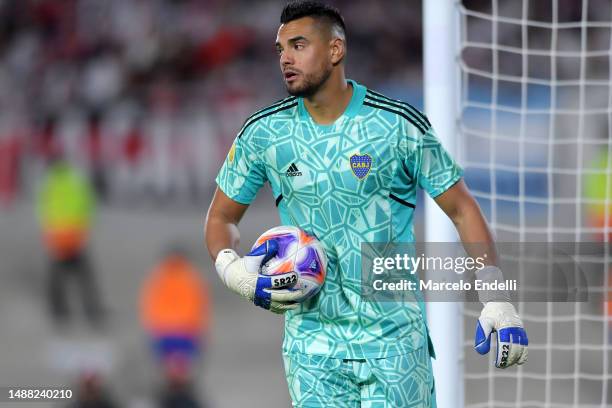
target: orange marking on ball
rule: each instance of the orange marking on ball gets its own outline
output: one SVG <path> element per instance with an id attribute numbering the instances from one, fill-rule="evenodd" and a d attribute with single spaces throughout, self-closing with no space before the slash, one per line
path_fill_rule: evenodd
<path id="1" fill-rule="evenodd" d="M 300 244 L 302 245 L 306 245 L 312 243 L 314 240 L 314 238 L 310 236 L 303 231 L 300 231 L 299 235 L 300 237 Z"/>
<path id="2" fill-rule="evenodd" d="M 285 262 L 274 268 L 274 273 L 276 274 L 292 272 L 294 268 L 293 267 L 293 262 L 291 261 L 285 261 Z"/>
<path id="3" fill-rule="evenodd" d="M 274 234 L 271 234 L 267 235 L 263 235 L 258 238 L 254 246 L 258 246 L 264 243 L 265 242 L 275 238 L 278 235 Z"/>

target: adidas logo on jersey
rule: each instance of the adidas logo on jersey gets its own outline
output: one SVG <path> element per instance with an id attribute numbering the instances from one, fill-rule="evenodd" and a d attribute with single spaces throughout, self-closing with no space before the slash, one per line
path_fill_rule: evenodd
<path id="1" fill-rule="evenodd" d="M 286 173 L 287 177 L 291 177 L 302 176 L 302 173 L 295 164 L 296 163 L 292 163 L 289 167 Z"/>

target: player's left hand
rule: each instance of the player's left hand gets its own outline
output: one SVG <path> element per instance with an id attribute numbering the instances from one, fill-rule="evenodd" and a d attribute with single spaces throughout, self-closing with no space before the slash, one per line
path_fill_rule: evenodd
<path id="1" fill-rule="evenodd" d="M 491 333 L 497 333 L 497 354 L 495 362 L 495 366 L 502 369 L 515 365 L 523 365 L 527 360 L 527 355 L 528 337 L 523 327 L 523 323 L 512 304 L 508 302 L 488 302 L 485 305 L 478 320 L 475 337 L 475 350 L 479 353 L 483 355 L 489 352 L 491 345 Z"/>

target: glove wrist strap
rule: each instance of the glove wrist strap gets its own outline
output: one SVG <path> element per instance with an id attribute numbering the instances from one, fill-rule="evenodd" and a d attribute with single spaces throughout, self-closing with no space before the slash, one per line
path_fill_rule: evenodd
<path id="1" fill-rule="evenodd" d="M 496 282 L 500 284 L 504 282 L 502 271 L 496 266 L 491 265 L 487 265 L 475 272 L 476 278 L 484 283 L 492 283 Z M 489 302 L 510 302 L 510 297 L 507 290 L 479 290 L 478 293 L 479 301 L 486 305 Z"/>
<path id="2" fill-rule="evenodd" d="M 240 257 L 233 249 L 229 248 L 228 249 L 224 249 L 219 252 L 215 261 L 215 266 L 217 273 L 221 279 L 224 283 L 226 282 L 225 275 L 225 271 L 228 265 Z"/>

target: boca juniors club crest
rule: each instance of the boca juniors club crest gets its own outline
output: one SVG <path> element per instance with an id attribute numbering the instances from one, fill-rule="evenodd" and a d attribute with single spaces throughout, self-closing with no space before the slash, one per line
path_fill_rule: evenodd
<path id="1" fill-rule="evenodd" d="M 372 163 L 372 159 L 370 155 L 366 154 L 355 154 L 350 157 L 350 166 L 353 173 L 356 177 L 362 180 L 367 176 L 371 168 Z"/>

